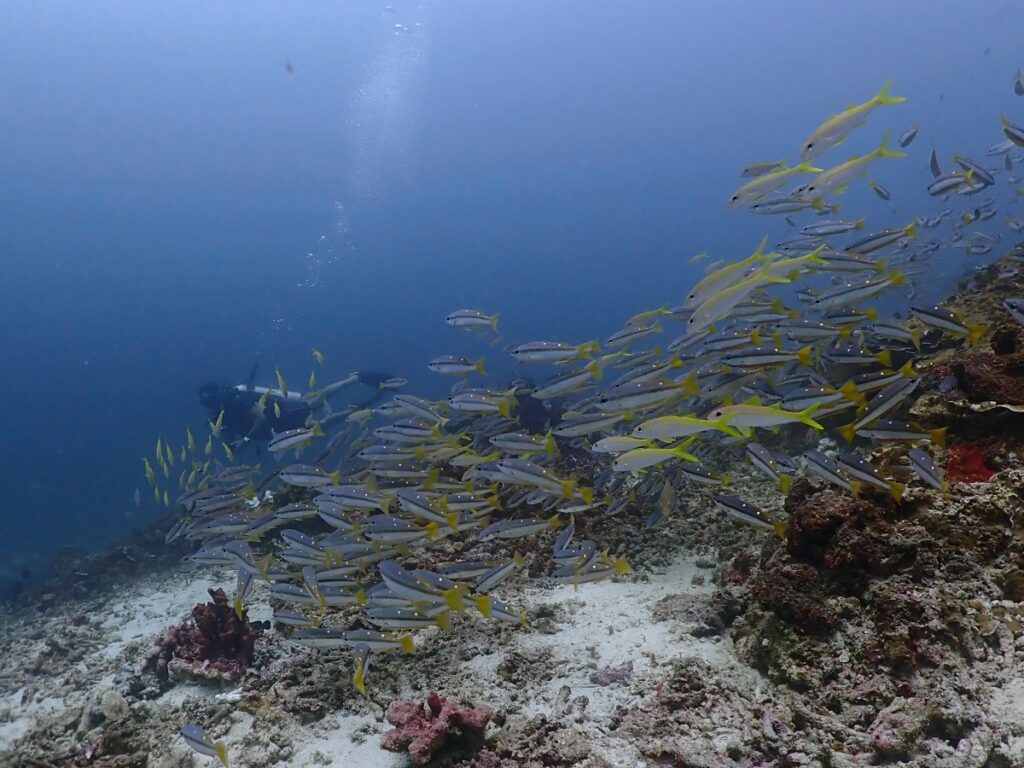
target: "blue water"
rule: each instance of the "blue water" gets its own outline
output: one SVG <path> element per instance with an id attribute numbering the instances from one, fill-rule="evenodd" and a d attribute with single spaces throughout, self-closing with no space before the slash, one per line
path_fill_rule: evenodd
<path id="1" fill-rule="evenodd" d="M 782 221 L 725 208 L 742 166 L 757 159 L 795 158 L 800 143 L 826 116 L 873 95 L 887 78 L 908 103 L 882 109 L 836 155 L 869 150 L 883 131 L 923 126 L 907 160 L 884 163 L 872 177 L 894 192 L 887 205 L 862 185 L 845 194 L 844 209 L 870 215 L 872 225 L 902 224 L 938 206 L 925 195 L 928 151 L 935 145 L 946 163 L 953 149 L 977 156 L 1002 139 L 997 116 L 1024 108 L 1011 89 L 1024 7 L 1016 3 L 904 2 L 730 4 L 667 2 L 487 2 L 384 3 L 12 2 L 0 11 L 0 354 L 4 386 L 0 472 L 0 585 L 21 567 L 40 568 L 57 548 L 71 544 L 93 550 L 165 513 L 149 497 L 140 459 L 162 434 L 179 447 L 186 422 L 205 440 L 205 418 L 195 392 L 205 380 L 241 382 L 256 361 L 266 385 L 276 364 L 299 389 L 311 370 L 310 346 L 325 351 L 322 382 L 361 368 L 409 377 L 413 391 L 440 396 L 448 385 L 425 370 L 426 359 L 441 353 L 486 354 L 498 382 L 513 372 L 500 350 L 443 325 L 444 314 L 463 305 L 501 313 L 505 340 L 603 338 L 637 310 L 679 301 L 700 271 L 688 259 L 706 249 L 716 258 L 746 256 L 763 234 L 783 235 Z M 960 250 L 926 288 L 938 294 L 971 267 Z"/>

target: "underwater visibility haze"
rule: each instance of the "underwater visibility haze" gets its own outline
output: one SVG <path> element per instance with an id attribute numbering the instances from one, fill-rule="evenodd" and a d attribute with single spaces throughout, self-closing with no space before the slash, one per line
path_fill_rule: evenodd
<path id="1" fill-rule="evenodd" d="M 1020 42 L 1024 6 L 1008 2 L 809 3 L 565 2 L 7 3 L 0 30 L 4 117 L 0 124 L 0 352 L 7 387 L 0 480 L 0 588 L 9 607 L 38 592 L 54 565 L 86 595 L 89 565 L 119 541 L 132 565 L 158 535 L 161 555 L 213 573 L 209 604 L 157 590 L 141 602 L 192 610 L 194 627 L 167 629 L 118 695 L 156 701 L 181 677 L 233 686 L 257 719 L 269 707 L 267 665 L 300 646 L 315 650 L 295 665 L 342 647 L 346 705 L 393 693 L 381 745 L 424 765 L 441 743 L 415 746 L 419 717 L 448 718 L 482 734 L 493 713 L 430 694 L 398 675 L 409 653 L 482 619 L 520 632 L 570 621 L 537 603 L 525 575 L 584 602 L 590 588 L 652 588 L 615 601 L 658 600 L 671 581 L 658 567 L 681 568 L 698 597 L 713 589 L 695 569 L 720 567 L 713 585 L 741 608 L 702 627 L 775 683 L 806 692 L 830 684 L 792 671 L 820 638 L 841 636 L 894 578 L 960 539 L 944 528 L 992 506 L 1012 514 L 1023 394 L 1017 361 L 1024 338 L 1024 88 Z M 942 666 L 939 640 L 878 630 L 878 646 L 857 646 L 853 662 L 897 671 Z M 206 733 L 220 721 L 191 703 L 167 718 L 181 747 L 227 764 L 230 747 Z M 1008 544 L 965 559 L 1002 592 L 1006 633 L 1018 632 L 1006 605 L 1024 600 Z M 837 753 L 910 756 L 877 700 L 869 744 L 850 735 Z M 86 764 L 110 745 L 79 733 L 65 764 Z M 556 764 L 495 743 L 491 765 Z M 797 765 L 748 740 L 750 764 Z M 0 708 L 0 744 L 30 732 Z M 599 673 L 599 688 L 632 676 L 634 659 Z M 673 553 L 657 552 L 652 529 L 683 540 Z M 107 655 L 128 658 L 150 625 Z M 760 717 L 766 733 L 787 718 L 782 706 Z M 673 559 L 683 549 L 719 554 L 684 561 Z M 53 585 L 38 610 L 68 597 Z M 399 711 L 411 686 L 418 715 Z M 106 722 L 124 717 L 104 698 Z"/>
<path id="2" fill-rule="evenodd" d="M 39 570 L 60 546 L 98 547 L 163 513 L 147 496 L 135 507 L 139 460 L 155 438 L 205 424 L 196 391 L 206 381 L 242 382 L 257 363 L 259 383 L 269 386 L 276 365 L 297 381 L 308 376 L 308 348 L 323 348 L 331 374 L 380 369 L 407 378 L 433 397 L 443 393 L 423 365 L 434 354 L 455 351 L 489 355 L 496 376 L 512 372 L 496 351 L 453 336 L 440 320 L 454 308 L 476 305 L 501 314 L 505 340 L 604 337 L 635 310 L 675 302 L 703 268 L 688 259 L 704 250 L 715 260 L 749 253 L 763 235 L 783 236 L 781 222 L 725 209 L 740 166 L 759 157 L 796 160 L 796 143 L 824 116 L 894 80 L 910 104 L 876 117 L 877 132 L 923 126 L 910 159 L 876 174 L 896 194 L 884 205 L 859 183 L 846 197 L 865 205 L 879 224 L 896 224 L 921 211 L 928 148 L 978 153 L 992 143 L 991 120 L 1014 105 L 1005 82 L 1016 66 L 1013 30 L 1023 11 L 1012 4 L 859 3 L 841 11 L 815 3 L 751 4 L 740 13 L 711 3 L 392 3 L 338 3 L 305 8 L 273 4 L 13 3 L 6 5 L 0 50 L 6 82 L 2 154 L 2 351 L 12 406 L 4 417 L 4 560 Z M 972 263 L 956 251 L 941 262 L 939 278 L 958 279 Z M 859 136 L 842 149 L 867 146 Z"/>

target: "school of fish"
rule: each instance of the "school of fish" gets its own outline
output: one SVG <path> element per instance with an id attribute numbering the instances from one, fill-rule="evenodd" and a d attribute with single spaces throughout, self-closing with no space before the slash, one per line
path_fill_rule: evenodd
<path id="1" fill-rule="evenodd" d="M 851 185 L 865 183 L 884 201 L 892 193 L 866 176 L 874 164 L 902 158 L 919 131 L 915 124 L 899 135 L 896 150 L 883 135 L 873 151 L 830 165 L 824 161 L 879 108 L 902 103 L 885 84 L 874 97 L 826 119 L 799 147 L 799 163 L 755 162 L 740 170 L 744 182 L 727 203 L 755 214 L 782 216 L 794 234 L 771 248 L 764 239 L 749 256 L 711 265 L 693 287 L 679 286 L 680 304 L 641 311 L 605 340 L 526 340 L 506 348 L 524 377 L 499 386 L 488 383 L 484 360 L 449 353 L 425 362 L 429 371 L 455 380 L 448 398 L 436 402 L 400 392 L 408 382 L 397 378 L 380 385 L 396 393 L 378 408 L 332 412 L 328 400 L 344 381 L 303 394 L 313 413 L 306 427 L 275 435 L 268 447 L 281 463 L 267 475 L 260 465 L 234 464 L 234 446 L 220 440 L 221 419 L 212 420 L 202 446 L 189 429 L 179 450 L 160 439 L 143 465 L 157 502 L 170 505 L 170 481 L 178 475 L 180 518 L 166 537 L 193 542 L 189 562 L 237 569 L 235 608 L 240 614 L 257 581 L 268 583 L 276 622 L 289 628 L 289 640 L 312 648 L 347 648 L 354 656 L 353 685 L 363 692 L 372 659 L 381 654 L 415 652 L 414 633 L 430 626 L 449 631 L 456 615 L 470 609 L 493 621 L 527 625 L 525 613 L 494 596 L 495 590 L 526 567 L 515 540 L 549 535 L 552 581 L 579 585 L 630 572 L 630 564 L 577 533 L 578 518 L 613 514 L 631 505 L 649 512 L 645 525 L 654 526 L 675 510 L 678 497 L 704 485 L 724 516 L 783 535 L 786 525 L 729 490 L 729 477 L 715 470 L 740 456 L 783 493 L 797 473 L 818 477 L 854 495 L 871 486 L 900 499 L 905 489 L 869 463 L 862 449 L 880 441 L 906 442 L 908 460 L 922 485 L 949 492 L 928 451 L 945 436 L 901 417 L 921 381 L 915 363 L 926 340 L 952 336 L 976 345 L 985 332 L 944 307 L 915 302 L 914 281 L 938 254 L 954 249 L 972 257 L 987 256 L 1003 238 L 981 227 L 1024 195 L 1014 172 L 1024 146 L 1024 127 L 1002 117 L 1002 139 L 979 161 L 958 153 L 944 167 L 932 150 L 928 194 L 939 199 L 938 210 L 877 230 L 863 218 L 838 218 L 840 195 Z M 430 571 L 402 566 L 418 551 L 449 539 L 509 542 L 507 558 L 451 561 Z M 499 316 L 476 309 L 459 309 L 443 320 L 457 330 L 497 336 Z M 797 430 L 808 448 L 798 457 L 771 447 L 780 428 Z M 1024 267 L 1024 241 L 999 254 L 999 269 L 1008 275 Z M 184 737 L 198 750 L 226 761 L 223 750 L 190 725 Z M 343 628 L 333 618 L 340 606 L 357 611 L 358 623 Z M 1003 304 L 1009 316 L 1024 324 L 1024 297 Z M 289 396 L 282 372 L 263 398 Z M 1024 230 L 1024 221 L 1003 212 L 1010 238 Z M 842 448 L 828 455 L 817 448 L 822 436 L 834 437 Z M 299 464 L 282 458 L 305 451 L 314 456 Z M 1008 202 L 996 199 L 1002 187 L 1013 189 Z M 315 366 L 326 359 L 314 348 Z"/>

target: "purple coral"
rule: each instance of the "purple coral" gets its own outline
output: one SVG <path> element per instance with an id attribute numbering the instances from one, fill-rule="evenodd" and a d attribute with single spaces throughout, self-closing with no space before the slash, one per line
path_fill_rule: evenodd
<path id="1" fill-rule="evenodd" d="M 437 751 L 443 747 L 475 751 L 482 743 L 484 730 L 492 715 L 491 710 L 485 707 L 477 708 L 463 706 L 446 699 L 431 691 L 426 698 L 426 708 L 418 701 L 395 700 L 390 703 L 386 712 L 386 719 L 396 728 L 383 734 L 381 738 L 382 749 L 395 752 L 408 752 L 415 765 L 425 765 Z"/>
<path id="2" fill-rule="evenodd" d="M 144 668 L 153 668 L 160 680 L 167 680 L 171 671 L 177 671 L 197 677 L 228 680 L 239 678 L 252 660 L 255 642 L 259 631 L 250 624 L 245 611 L 239 618 L 222 589 L 209 589 L 212 602 L 197 604 L 192 611 L 192 620 L 167 629 L 147 657 Z"/>

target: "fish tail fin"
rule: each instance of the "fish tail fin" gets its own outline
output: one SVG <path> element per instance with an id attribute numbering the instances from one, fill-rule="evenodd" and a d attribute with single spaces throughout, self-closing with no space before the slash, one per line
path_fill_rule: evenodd
<path id="1" fill-rule="evenodd" d="M 783 539 L 785 538 L 788 530 L 788 524 L 782 521 L 776 521 L 772 523 L 773 529 L 778 536 Z"/>
<path id="2" fill-rule="evenodd" d="M 946 443 L 946 433 L 949 427 L 943 427 L 935 429 L 929 431 L 930 438 L 932 442 L 941 447 L 945 447 Z"/>
<path id="3" fill-rule="evenodd" d="M 889 349 L 884 349 L 875 355 L 876 359 L 886 368 L 891 368 L 892 363 L 891 352 Z"/>
<path id="4" fill-rule="evenodd" d="M 723 474 L 718 477 L 723 487 L 727 487 L 730 485 L 731 479 L 728 474 Z"/>
<path id="5" fill-rule="evenodd" d="M 906 362 L 898 371 L 903 377 L 912 377 L 916 375 L 916 372 L 913 366 L 913 362 L 912 359 Z"/>
<path id="6" fill-rule="evenodd" d="M 437 614 L 437 618 L 434 618 L 434 623 L 441 632 L 446 632 L 452 629 L 452 612 L 446 610 Z"/>
<path id="7" fill-rule="evenodd" d="M 566 499 L 571 499 L 573 495 L 576 485 L 576 480 L 573 478 L 569 478 L 561 481 L 561 488 L 563 495 Z"/>
<path id="8" fill-rule="evenodd" d="M 319 422 L 314 423 L 310 434 L 314 436 L 320 437 L 324 436 L 324 432 Z"/>
<path id="9" fill-rule="evenodd" d="M 812 349 L 810 345 L 808 345 L 796 351 L 797 357 L 800 363 L 805 366 L 809 366 L 812 361 L 811 357 L 812 353 Z"/>
<path id="10" fill-rule="evenodd" d="M 600 351 L 600 347 L 599 342 L 595 339 L 578 345 L 577 348 L 580 357 L 584 357 L 589 358 Z"/>
<path id="11" fill-rule="evenodd" d="M 594 378 L 599 380 L 602 376 L 603 372 L 598 360 L 593 360 L 583 368 Z"/>
<path id="12" fill-rule="evenodd" d="M 848 324 L 842 325 L 838 328 L 840 338 L 846 340 L 850 339 L 852 332 L 852 327 Z"/>
<path id="13" fill-rule="evenodd" d="M 762 257 L 764 250 L 768 240 L 768 235 L 765 235 L 762 239 L 759 244 L 750 258 L 753 259 L 758 259 Z"/>
<path id="14" fill-rule="evenodd" d="M 593 505 L 594 495 L 594 489 L 590 487 L 581 487 L 579 489 L 581 497 L 585 504 L 589 505 Z"/>
<path id="15" fill-rule="evenodd" d="M 791 485 L 792 480 L 790 475 L 784 474 L 779 474 L 779 489 L 783 494 L 787 493 Z"/>
<path id="16" fill-rule="evenodd" d="M 492 611 L 492 601 L 489 595 L 483 594 L 485 595 L 477 595 L 474 599 L 475 604 L 478 611 L 487 618 L 490 618 Z"/>
<path id="17" fill-rule="evenodd" d="M 499 313 L 495 313 L 489 317 L 490 325 L 494 333 L 498 333 Z"/>
<path id="18" fill-rule="evenodd" d="M 514 393 L 498 402 L 498 408 L 499 414 L 509 419 L 514 408 Z"/>
<path id="19" fill-rule="evenodd" d="M 711 422 L 717 430 L 734 437 L 740 437 L 741 433 L 734 428 L 728 425 L 728 423 L 731 419 L 733 415 L 726 415 Z"/>
<path id="20" fill-rule="evenodd" d="M 550 456 L 558 455 L 559 450 L 556 441 L 555 441 L 550 428 L 549 429 L 544 436 L 544 442 L 545 452 Z"/>
<path id="21" fill-rule="evenodd" d="M 859 230 L 864 228 L 865 222 L 865 218 L 861 218 L 856 220 L 854 224 L 854 229 Z"/>
<path id="22" fill-rule="evenodd" d="M 818 255 L 826 249 L 826 244 L 822 244 L 815 249 L 805 257 L 804 257 L 808 263 L 819 265 L 828 265 L 828 261 Z"/>
<path id="23" fill-rule="evenodd" d="M 912 239 L 916 239 L 918 235 L 917 227 L 916 222 L 910 222 L 904 229 L 905 236 Z"/>
<path id="24" fill-rule="evenodd" d="M 889 491 L 894 501 L 898 502 L 901 500 L 906 488 L 905 484 L 897 482 L 892 482 L 889 487 Z"/>
<path id="25" fill-rule="evenodd" d="M 920 351 L 921 343 L 922 329 L 918 326 L 911 329 L 910 334 L 910 339 L 916 350 Z"/>
<path id="26" fill-rule="evenodd" d="M 973 346 L 977 344 L 980 340 L 985 331 L 984 327 L 978 324 L 968 325 L 968 340 L 970 345 Z"/>
<path id="27" fill-rule="evenodd" d="M 875 95 L 874 100 L 877 104 L 893 104 L 905 102 L 907 98 L 900 96 L 889 96 L 889 89 L 891 85 L 891 80 L 887 80 L 882 86 L 878 93 Z"/>
<path id="28" fill-rule="evenodd" d="M 354 686 L 361 694 L 365 694 L 365 671 L 364 664 L 362 659 L 356 658 L 355 667 L 353 678 L 353 682 Z"/>
<path id="29" fill-rule="evenodd" d="M 875 154 L 879 157 L 897 158 L 906 156 L 906 153 L 898 150 L 889 149 L 887 145 L 889 134 L 887 131 L 883 136 L 881 141 L 875 150 Z"/>
<path id="30" fill-rule="evenodd" d="M 888 278 L 889 282 L 893 285 L 903 285 L 905 281 L 903 273 L 899 269 L 894 269 L 888 274 Z"/>
<path id="31" fill-rule="evenodd" d="M 217 757 L 224 766 L 228 766 L 228 758 L 227 749 L 223 742 L 218 741 L 214 743 L 214 749 Z"/>
<path id="32" fill-rule="evenodd" d="M 852 443 L 855 435 L 855 424 L 851 423 L 837 428 L 837 430 L 848 443 Z"/>
<path id="33" fill-rule="evenodd" d="M 859 498 L 863 487 L 861 482 L 854 480 L 850 480 L 851 493 L 854 498 Z"/>
<path id="34" fill-rule="evenodd" d="M 446 521 L 449 527 L 454 530 L 457 530 L 457 526 L 459 521 L 459 515 L 454 511 L 448 511 L 445 515 Z"/>
<path id="35" fill-rule="evenodd" d="M 812 403 L 811 405 L 799 412 L 800 421 L 805 424 L 816 429 L 823 429 L 822 425 L 810 417 L 820 407 L 820 403 Z"/>
<path id="36" fill-rule="evenodd" d="M 488 375 L 484 367 L 485 357 L 480 357 L 475 361 L 474 366 L 476 372 L 483 376 Z"/>
<path id="37" fill-rule="evenodd" d="M 755 345 L 761 345 L 762 341 L 759 329 L 756 328 L 749 334 L 750 342 Z"/>
<path id="38" fill-rule="evenodd" d="M 465 587 L 456 586 L 443 592 L 445 603 L 450 610 L 457 611 L 461 611 L 466 607 L 463 599 L 464 595 Z"/>
<path id="39" fill-rule="evenodd" d="M 626 574 L 634 572 L 623 554 L 611 562 L 611 567 L 621 574 Z"/>
<path id="40" fill-rule="evenodd" d="M 412 635 L 405 635 L 399 641 L 401 649 L 407 653 L 415 653 L 416 650 L 414 640 Z"/>
<path id="41" fill-rule="evenodd" d="M 699 387 L 697 381 L 696 374 L 691 370 L 684 378 L 682 382 L 684 393 L 691 396 L 696 396 L 699 392 Z M 628 416 L 629 420 L 634 417 Z"/>

